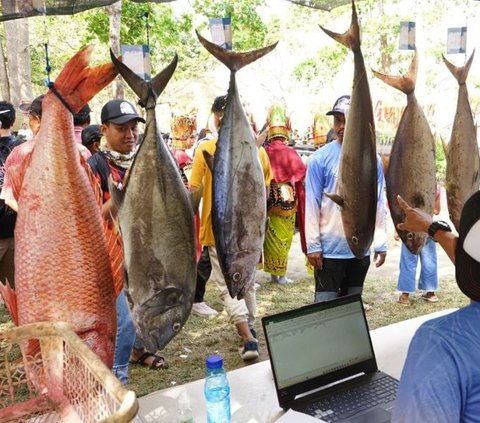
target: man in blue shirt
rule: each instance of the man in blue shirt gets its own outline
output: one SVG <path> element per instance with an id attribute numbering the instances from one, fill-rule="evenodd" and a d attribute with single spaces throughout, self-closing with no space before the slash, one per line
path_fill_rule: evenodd
<path id="1" fill-rule="evenodd" d="M 345 117 L 350 105 L 350 96 L 345 95 L 338 98 L 332 109 L 326 114 L 333 116 L 336 139 L 316 151 L 311 157 L 307 167 L 306 187 L 305 228 L 308 260 L 314 268 L 315 286 L 315 302 L 324 301 L 343 295 L 362 293 L 363 285 L 370 263 L 370 252 L 362 259 L 357 259 L 349 247 L 346 239 L 339 207 L 329 198 L 323 194 L 327 192 L 336 192 L 339 163 L 345 126 Z M 387 249 L 385 224 L 386 208 L 386 200 L 384 190 L 385 184 L 382 164 L 378 157 L 377 164 L 377 180 L 378 188 L 377 213 L 374 246 L 376 266 L 380 267 L 384 263 Z"/>
<path id="2" fill-rule="evenodd" d="M 446 422 L 480 422 L 480 302 L 480 233 L 480 192 L 476 192 L 464 205 L 460 221 L 459 236 L 452 234 L 448 225 L 440 221 L 432 222 L 432 217 L 420 210 L 411 208 L 403 199 L 399 198 L 399 203 L 406 215 L 405 222 L 398 225 L 398 229 L 419 232 L 427 232 L 443 247 L 456 266 L 456 280 L 461 291 L 473 301 L 470 305 L 450 314 L 426 322 L 418 329 L 411 342 L 401 377 L 395 406 L 392 417 L 392 422 Z"/>

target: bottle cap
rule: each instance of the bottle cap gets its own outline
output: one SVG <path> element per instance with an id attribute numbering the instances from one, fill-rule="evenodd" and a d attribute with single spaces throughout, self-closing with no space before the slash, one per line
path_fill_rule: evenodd
<path id="1" fill-rule="evenodd" d="M 223 360 L 222 356 L 218 355 L 211 355 L 206 357 L 206 364 L 207 368 L 211 369 L 215 369 L 220 368 L 223 366 Z"/>

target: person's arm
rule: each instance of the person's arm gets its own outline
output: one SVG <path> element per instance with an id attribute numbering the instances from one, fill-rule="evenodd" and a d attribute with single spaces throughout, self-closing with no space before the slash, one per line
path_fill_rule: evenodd
<path id="1" fill-rule="evenodd" d="M 397 229 L 415 232 L 421 232 L 428 233 L 428 229 L 433 220 L 432 216 L 420 209 L 411 207 L 399 194 L 397 200 L 399 205 L 405 213 L 405 218 L 404 222 L 397 225 Z M 450 232 L 440 230 L 435 233 L 434 238 L 443 248 L 453 263 L 455 263 L 455 252 L 458 240 L 458 236 Z"/>
<path id="2" fill-rule="evenodd" d="M 374 255 L 373 260 L 377 268 L 383 265 L 385 261 L 387 253 L 387 242 L 386 225 L 387 205 L 385 190 L 385 180 L 383 171 L 383 167 L 380 157 L 377 160 L 377 206 L 376 221 L 373 245 L 374 247 Z"/>
<path id="3" fill-rule="evenodd" d="M 320 216 L 324 182 L 323 171 L 320 164 L 317 159 L 312 157 L 307 168 L 305 191 L 305 233 L 307 248 L 307 257 L 311 265 L 316 268 L 322 270 L 323 266 L 323 256 L 320 232 Z"/>

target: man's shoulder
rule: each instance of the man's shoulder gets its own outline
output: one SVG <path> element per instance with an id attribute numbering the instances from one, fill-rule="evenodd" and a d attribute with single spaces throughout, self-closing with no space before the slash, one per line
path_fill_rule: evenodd
<path id="1" fill-rule="evenodd" d="M 201 142 L 197 147 L 195 154 L 200 153 L 198 152 L 206 151 L 210 153 L 212 153 L 215 151 L 216 147 L 217 138 L 212 138 L 210 139 L 206 139 Z"/>
<path id="2" fill-rule="evenodd" d="M 340 149 L 340 146 L 335 142 L 331 142 L 319 148 L 311 155 L 311 159 L 309 160 L 320 161 L 324 160 L 327 158 L 337 154 Z"/>

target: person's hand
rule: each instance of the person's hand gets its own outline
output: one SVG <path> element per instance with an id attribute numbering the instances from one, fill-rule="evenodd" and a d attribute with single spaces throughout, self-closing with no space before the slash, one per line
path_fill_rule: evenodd
<path id="1" fill-rule="evenodd" d="M 432 222 L 432 217 L 426 212 L 422 210 L 417 208 L 413 208 L 399 195 L 397 195 L 397 201 L 400 207 L 405 213 L 405 218 L 404 222 L 397 225 L 397 229 L 406 231 L 415 232 L 423 232 L 427 233 L 429 227 Z"/>
<path id="2" fill-rule="evenodd" d="M 375 264 L 376 269 L 377 268 L 383 265 L 385 261 L 387 252 L 376 252 L 375 251 L 373 260 Z"/>
<path id="3" fill-rule="evenodd" d="M 321 252 L 314 252 L 316 253 L 311 253 L 307 254 L 307 257 L 311 265 L 315 268 L 321 270 L 323 269 L 323 253 Z"/>

